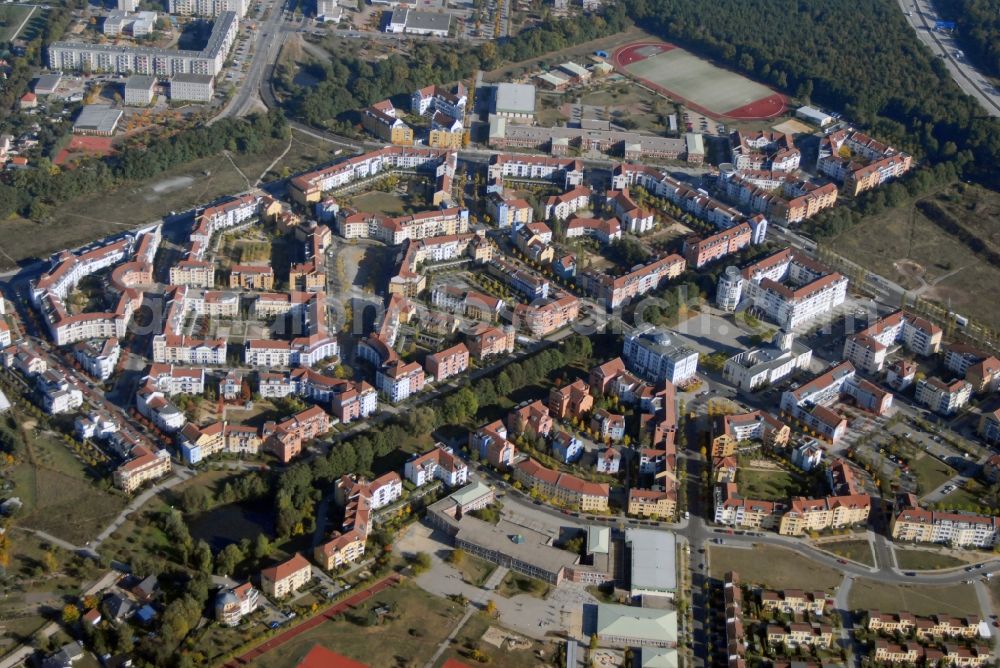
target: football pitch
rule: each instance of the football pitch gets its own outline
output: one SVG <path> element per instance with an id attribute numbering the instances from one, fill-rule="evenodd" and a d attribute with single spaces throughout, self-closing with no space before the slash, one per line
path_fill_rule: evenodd
<path id="1" fill-rule="evenodd" d="M 648 42 L 625 46 L 614 53 L 615 66 L 630 76 L 644 84 L 695 109 L 713 116 L 747 120 L 773 118 L 783 113 L 786 107 L 785 98 L 767 87 L 728 70 L 719 67 L 683 49 L 669 44 Z"/>

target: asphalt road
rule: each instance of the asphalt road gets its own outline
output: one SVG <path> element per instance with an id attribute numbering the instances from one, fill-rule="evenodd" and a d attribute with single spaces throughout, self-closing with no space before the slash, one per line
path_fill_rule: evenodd
<path id="1" fill-rule="evenodd" d="M 929 0 L 896 0 L 901 9 L 909 14 L 906 19 L 917 32 L 919 39 L 937 55 L 941 56 L 951 76 L 963 91 L 976 99 L 987 113 L 995 117 L 1000 117 L 1000 91 L 964 57 L 958 57 L 961 47 L 955 39 L 942 33 L 934 32 L 933 27 L 939 15 Z"/>

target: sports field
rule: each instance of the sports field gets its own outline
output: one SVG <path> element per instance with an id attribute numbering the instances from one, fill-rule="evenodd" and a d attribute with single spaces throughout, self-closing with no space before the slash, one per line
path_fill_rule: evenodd
<path id="1" fill-rule="evenodd" d="M 662 42 L 640 42 L 619 48 L 613 55 L 613 63 L 616 68 L 649 87 L 659 91 L 695 110 L 715 117 L 743 120 L 757 120 L 773 118 L 782 114 L 787 106 L 785 97 L 767 87 L 728 70 L 716 66 L 676 46 Z"/>

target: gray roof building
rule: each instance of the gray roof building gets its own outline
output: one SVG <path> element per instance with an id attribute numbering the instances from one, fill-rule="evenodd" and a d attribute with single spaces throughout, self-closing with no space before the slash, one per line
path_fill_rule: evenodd
<path id="1" fill-rule="evenodd" d="M 534 86 L 527 84 L 500 83 L 495 86 L 492 113 L 509 116 L 533 116 L 535 112 L 535 97 L 536 91 Z"/>
<path id="2" fill-rule="evenodd" d="M 105 104 L 84 105 L 73 126 L 73 131 L 79 133 L 88 133 L 106 135 L 113 134 L 122 115 L 122 111 Z"/>
<path id="3" fill-rule="evenodd" d="M 597 608 L 596 633 L 603 642 L 620 645 L 659 647 L 675 647 L 677 640 L 677 614 L 675 610 L 666 610 L 642 608 L 615 604 L 599 604 Z"/>
<path id="4" fill-rule="evenodd" d="M 36 95 L 47 95 L 55 92 L 61 82 L 62 75 L 58 73 L 52 74 L 44 74 L 39 77 L 34 87 L 34 91 Z"/>
<path id="5" fill-rule="evenodd" d="M 651 595 L 671 596 L 677 587 L 676 550 L 676 538 L 672 532 L 631 528 L 626 530 L 625 541 L 630 550 L 631 596 Z"/>

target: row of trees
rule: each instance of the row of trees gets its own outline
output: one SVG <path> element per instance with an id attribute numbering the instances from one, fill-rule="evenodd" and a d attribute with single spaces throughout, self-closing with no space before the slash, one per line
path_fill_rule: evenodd
<path id="1" fill-rule="evenodd" d="M 804 3 L 793 0 L 755 0 L 751 3 L 731 2 L 702 3 L 697 0 L 637 0 L 627 3 L 629 12 L 640 25 L 657 34 L 684 43 L 691 48 L 801 98 L 844 111 L 849 119 L 871 129 L 872 134 L 932 161 L 960 159 L 964 175 L 1000 183 L 995 166 L 1000 158 L 1000 121 L 987 117 L 974 99 L 964 94 L 952 81 L 943 63 L 919 43 L 895 2 L 886 0 L 858 3 L 851 0 L 835 0 L 823 3 Z M 781 21 L 765 20 L 761 17 L 781 17 Z"/>

